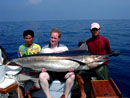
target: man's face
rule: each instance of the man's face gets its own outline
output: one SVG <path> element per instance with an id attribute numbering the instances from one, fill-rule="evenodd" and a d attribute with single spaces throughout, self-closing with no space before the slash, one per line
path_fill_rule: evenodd
<path id="1" fill-rule="evenodd" d="M 91 30 L 93 36 L 96 36 L 94 37 L 98 36 L 101 30 L 99 29 L 98 29 L 95 28 Z"/>
<path id="2" fill-rule="evenodd" d="M 26 43 L 26 45 L 32 45 L 33 41 L 33 37 L 31 35 L 27 35 L 27 37 L 26 35 L 24 39 Z"/>
<path id="3" fill-rule="evenodd" d="M 52 46 L 54 47 L 57 46 L 60 39 L 59 37 L 59 33 L 57 32 L 52 32 L 50 38 L 51 47 Z"/>

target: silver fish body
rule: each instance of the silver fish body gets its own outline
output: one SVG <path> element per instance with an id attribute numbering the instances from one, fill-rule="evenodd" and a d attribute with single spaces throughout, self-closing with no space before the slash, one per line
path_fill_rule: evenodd
<path id="1" fill-rule="evenodd" d="M 23 57 L 14 59 L 9 62 L 13 62 L 24 67 L 26 67 L 36 71 L 41 71 L 43 67 L 44 68 L 45 68 L 50 71 L 60 72 L 64 72 L 70 70 L 68 69 L 73 68 L 75 70 L 89 70 L 90 68 L 94 68 L 104 63 L 105 62 L 103 58 L 104 58 L 103 56 L 93 55 L 86 55 L 70 56 L 47 56 L 40 54 L 41 55 L 36 55 Z"/>
<path id="2" fill-rule="evenodd" d="M 43 61 L 45 60 L 40 60 L 34 57 L 32 58 L 26 58 L 26 60 L 22 59 L 18 59 L 12 60 L 15 62 L 20 65 L 24 67 L 26 67 L 36 71 L 41 71 L 43 67 L 44 68 L 45 68 L 50 71 L 63 72 L 68 71 L 70 67 L 71 68 L 74 68 L 76 70 L 80 65 L 80 64 L 74 61 L 68 60 L 47 60 Z"/>

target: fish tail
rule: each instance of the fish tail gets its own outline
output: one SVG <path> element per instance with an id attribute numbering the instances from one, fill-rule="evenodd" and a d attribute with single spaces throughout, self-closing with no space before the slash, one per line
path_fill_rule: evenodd
<path id="1" fill-rule="evenodd" d="M 7 62 L 9 62 L 11 60 L 8 55 L 7 53 L 1 45 L 0 48 L 4 57 L 3 64 L 7 64 Z"/>

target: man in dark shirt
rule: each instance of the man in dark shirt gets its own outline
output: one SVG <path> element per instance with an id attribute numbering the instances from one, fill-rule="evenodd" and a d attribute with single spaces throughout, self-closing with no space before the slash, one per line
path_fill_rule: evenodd
<path id="1" fill-rule="evenodd" d="M 108 39 L 100 35 L 101 29 L 99 24 L 97 23 L 92 23 L 91 26 L 92 37 L 86 41 L 86 43 L 88 47 L 88 51 L 90 51 L 90 52 L 95 54 L 98 55 L 102 55 L 111 54 L 112 52 L 110 48 L 109 41 Z M 107 80 L 109 79 L 109 75 L 108 66 L 107 67 L 108 63 L 108 62 L 103 63 L 105 64 L 101 64 L 103 65 L 99 67 L 94 70 L 95 73 L 97 77 L 97 79 L 102 80 Z M 106 59 L 108 59 L 107 57 Z"/>
<path id="2" fill-rule="evenodd" d="M 83 84 L 78 87 L 78 83 L 76 81 L 74 84 L 73 90 L 71 94 L 71 98 L 77 98 L 75 97 L 79 98 L 79 97 L 82 98 L 91 98 L 91 76 L 95 75 L 98 80 L 108 80 L 110 76 L 109 77 L 108 62 L 106 62 L 100 66 L 96 68 L 95 68 L 89 72 L 90 71 L 79 71 L 80 76 L 83 78 L 84 82 L 85 83 L 80 83 Z M 86 41 L 81 43 L 84 43 L 80 45 L 79 48 L 84 50 L 85 49 L 94 54 L 98 55 L 102 55 L 111 54 L 112 52 L 110 48 L 109 41 L 108 39 L 102 36 L 100 36 L 101 29 L 99 24 L 97 23 L 92 23 L 91 26 L 90 30 L 92 34 L 92 37 Z M 81 93 L 82 96 L 80 97 L 80 91 L 79 87 L 80 88 L 84 89 L 86 94 L 87 94 L 87 96 Z M 108 59 L 107 57 L 106 59 Z M 82 88 L 83 87 L 85 88 Z"/>

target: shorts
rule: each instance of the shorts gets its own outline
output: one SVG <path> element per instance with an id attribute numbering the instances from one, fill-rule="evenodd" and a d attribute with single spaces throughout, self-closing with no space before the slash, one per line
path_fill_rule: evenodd
<path id="1" fill-rule="evenodd" d="M 48 75 L 49 73 L 50 78 L 49 83 L 52 83 L 52 81 L 57 80 L 58 80 L 63 83 L 64 82 L 67 80 L 64 78 L 67 73 L 68 72 L 57 72 L 47 71 Z"/>
<path id="2" fill-rule="evenodd" d="M 24 89 L 25 84 L 29 81 L 32 81 L 34 84 L 34 86 L 39 88 L 40 87 L 39 82 L 39 78 L 38 77 L 34 77 L 27 75 L 23 74 L 19 74 L 17 77 L 18 83 L 20 87 L 21 85 Z"/>

